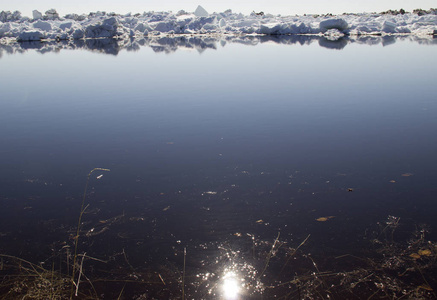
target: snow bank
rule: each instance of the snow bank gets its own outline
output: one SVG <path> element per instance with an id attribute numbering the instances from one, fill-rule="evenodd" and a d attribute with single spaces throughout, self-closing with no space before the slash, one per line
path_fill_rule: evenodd
<path id="1" fill-rule="evenodd" d="M 9 38 L 21 41 L 38 41 L 42 39 L 65 40 L 72 40 L 86 38 L 135 38 L 139 39 L 145 36 L 157 36 L 179 34 L 220 34 L 240 35 L 244 34 L 261 35 L 280 35 L 311 34 L 338 37 L 345 35 L 390 35 L 397 34 L 430 35 L 437 33 L 437 10 L 433 9 L 427 11 L 419 10 L 414 13 L 391 11 L 387 13 L 375 14 L 344 14 L 339 16 L 325 15 L 284 16 L 265 14 L 257 14 L 245 15 L 234 13 L 230 10 L 223 12 L 210 14 L 200 6 L 192 13 L 181 11 L 175 14 L 170 12 L 148 12 L 132 15 L 121 15 L 113 13 L 97 12 L 86 15 L 69 14 L 62 18 L 53 8 L 43 14 L 37 11 L 33 11 L 33 19 L 22 17 L 20 12 L 0 12 L 0 38 Z"/>

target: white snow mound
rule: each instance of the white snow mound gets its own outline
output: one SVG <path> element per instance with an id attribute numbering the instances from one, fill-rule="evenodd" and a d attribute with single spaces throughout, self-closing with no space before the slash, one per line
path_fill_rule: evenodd
<path id="1" fill-rule="evenodd" d="M 435 35 L 437 31 L 437 9 L 402 14 L 380 13 L 344 14 L 340 16 L 320 16 L 316 15 L 290 16 L 258 15 L 254 13 L 250 15 L 245 15 L 227 10 L 225 12 L 209 14 L 200 4 L 192 14 L 181 10 L 175 14 L 171 12 L 145 12 L 141 14 L 131 14 L 121 15 L 113 13 L 97 12 L 86 15 L 69 14 L 61 18 L 55 9 L 50 9 L 43 14 L 36 10 L 33 11 L 33 19 L 22 17 L 20 12 L 0 11 L 0 39 L 4 38 L 22 41 L 31 41 L 44 39 L 61 40 L 72 40 L 86 38 L 116 38 L 120 39 L 133 38 L 141 38 L 145 36 L 152 36 L 180 34 L 223 34 L 242 35 L 246 34 L 259 35 L 281 35 L 312 34 L 330 36 L 357 35 L 395 35 L 399 34 L 426 35 Z"/>

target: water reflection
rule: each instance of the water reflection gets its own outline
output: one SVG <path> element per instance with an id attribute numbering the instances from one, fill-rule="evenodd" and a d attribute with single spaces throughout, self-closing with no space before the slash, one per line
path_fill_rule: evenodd
<path id="1" fill-rule="evenodd" d="M 102 260 L 85 260 L 83 271 L 92 280 L 108 280 L 96 288 L 107 299 L 180 299 L 182 287 L 188 299 L 314 299 L 319 298 L 350 299 L 359 294 L 366 298 L 379 296 L 404 297 L 401 292 L 431 294 L 429 286 L 423 286 L 422 278 L 435 279 L 436 247 L 423 232 L 405 237 L 411 223 L 434 220 L 435 176 L 435 144 L 431 138 L 436 129 L 433 87 L 432 56 L 421 58 L 433 48 L 399 47 L 389 56 L 382 47 L 408 38 L 379 37 L 345 38 L 332 41 L 319 37 L 157 37 L 139 40 L 94 40 L 53 43 L 26 43 L 3 46 L 2 52 L 58 52 L 65 49 L 81 49 L 109 55 L 98 55 L 92 72 L 86 72 L 90 59 L 78 64 L 71 52 L 49 56 L 30 64 L 24 74 L 15 62 L 26 64 L 25 56 L 5 61 L 3 72 L 4 94 L 1 108 L 2 168 L 0 253 L 13 254 L 33 262 L 44 262 L 51 275 L 55 269 L 71 279 L 71 255 L 85 177 L 91 168 L 98 166 L 111 168 L 112 172 L 91 182 L 80 235 L 79 252 Z M 205 55 L 172 55 L 171 59 L 163 54 L 187 49 L 207 54 L 232 44 L 249 51 L 227 51 L 229 56 Z M 380 46 L 362 59 L 359 52 L 326 50 L 343 49 L 351 43 Z M 137 51 L 142 49 L 157 57 L 156 62 L 150 59 L 146 68 L 137 67 L 142 55 L 122 55 L 112 58 L 122 51 Z M 398 57 L 418 57 L 418 61 L 399 63 Z M 189 66 L 192 71 L 184 81 L 179 74 Z M 270 59 L 257 61 L 259 50 Z M 205 68 L 217 71 L 205 76 Z M 433 40 L 423 38 L 421 42 L 433 44 Z M 87 291 L 85 282 L 79 290 Z"/>
<path id="2" fill-rule="evenodd" d="M 320 46 L 325 48 L 341 50 L 347 46 L 348 42 L 348 40 L 344 38 L 336 39 L 337 40 L 332 40 L 324 38 L 320 38 L 322 39 L 319 39 L 319 44 Z"/>
<path id="3" fill-rule="evenodd" d="M 230 44 L 240 44 L 250 46 L 254 46 L 265 43 L 272 43 L 286 45 L 309 45 L 317 42 L 323 48 L 340 50 L 351 44 L 376 45 L 388 46 L 400 41 L 406 40 L 424 45 L 437 45 L 437 40 L 431 36 L 367 36 L 341 37 L 337 39 L 333 39 L 328 37 L 303 35 L 279 36 L 269 36 L 180 36 L 150 37 L 142 39 L 130 39 L 126 40 L 106 39 L 91 39 L 85 40 L 41 42 L 27 42 L 7 44 L 0 44 L 0 58 L 4 52 L 10 54 L 17 53 L 21 53 L 31 49 L 36 50 L 41 53 L 56 52 L 63 50 L 81 49 L 106 54 L 117 55 L 122 51 L 138 51 L 143 47 L 148 47 L 157 53 L 164 53 L 169 54 L 181 50 L 194 50 L 201 54 L 207 50 L 217 50 L 219 46 L 224 47 Z"/>
<path id="4" fill-rule="evenodd" d="M 237 275 L 235 272 L 230 271 L 226 273 L 225 273 L 223 277 L 222 290 L 224 299 L 230 300 L 234 299 L 238 299 L 241 291 L 241 280 Z"/>

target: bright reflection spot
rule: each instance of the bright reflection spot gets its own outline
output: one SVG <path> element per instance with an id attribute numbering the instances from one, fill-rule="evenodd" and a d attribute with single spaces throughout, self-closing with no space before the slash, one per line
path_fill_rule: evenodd
<path id="1" fill-rule="evenodd" d="M 239 281 L 237 275 L 233 272 L 229 272 L 224 275 L 223 281 L 223 285 L 222 287 L 224 299 L 229 299 L 229 300 L 233 299 L 237 299 L 238 295 L 240 291 L 240 286 Z"/>

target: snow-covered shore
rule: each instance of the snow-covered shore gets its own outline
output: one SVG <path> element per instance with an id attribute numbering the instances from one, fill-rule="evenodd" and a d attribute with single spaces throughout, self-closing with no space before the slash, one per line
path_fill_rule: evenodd
<path id="1" fill-rule="evenodd" d="M 181 10 L 177 13 L 167 12 L 145 12 L 141 14 L 134 14 L 120 15 L 113 13 L 98 12 L 85 15 L 69 14 L 61 18 L 54 9 L 49 10 L 44 14 L 37 11 L 33 11 L 33 18 L 24 17 L 18 12 L 0 12 L 0 40 L 4 42 L 9 41 L 70 40 L 105 38 L 143 38 L 147 36 L 164 36 L 181 34 L 188 35 L 227 35 L 294 35 L 298 34 L 323 35 L 334 39 L 344 36 L 411 34 L 412 35 L 437 35 L 437 9 L 431 9 L 427 11 L 420 10 L 413 13 L 401 12 L 346 14 L 337 16 L 327 15 L 282 16 L 259 13 L 253 13 L 249 15 L 234 13 L 230 10 L 223 12 L 210 14 L 200 6 L 192 14 Z"/>

